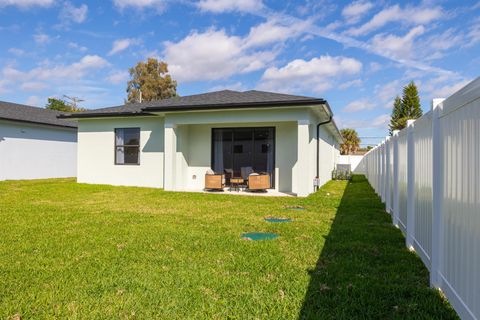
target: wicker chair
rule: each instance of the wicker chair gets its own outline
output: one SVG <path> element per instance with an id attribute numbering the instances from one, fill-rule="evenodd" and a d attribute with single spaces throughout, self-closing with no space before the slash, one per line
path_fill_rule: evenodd
<path id="1" fill-rule="evenodd" d="M 222 190 L 225 186 L 225 175 L 221 174 L 217 174 L 209 172 L 208 171 L 205 175 L 205 190 Z"/>
<path id="2" fill-rule="evenodd" d="M 248 180 L 248 190 L 253 191 L 259 191 L 261 190 L 265 191 L 271 187 L 270 182 L 270 175 L 268 174 L 250 174 Z"/>

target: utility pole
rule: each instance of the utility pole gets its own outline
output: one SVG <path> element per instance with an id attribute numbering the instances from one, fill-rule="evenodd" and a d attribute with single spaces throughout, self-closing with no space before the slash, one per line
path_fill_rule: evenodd
<path id="1" fill-rule="evenodd" d="M 71 96 L 63 95 L 63 97 L 71 101 L 69 103 L 75 111 L 76 110 L 78 109 L 78 103 L 85 101 L 86 100 L 77 97 Z"/>

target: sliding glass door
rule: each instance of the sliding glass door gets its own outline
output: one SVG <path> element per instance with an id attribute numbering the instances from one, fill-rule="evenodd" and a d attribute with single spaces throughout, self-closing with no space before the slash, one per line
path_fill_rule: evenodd
<path id="1" fill-rule="evenodd" d="M 274 187 L 275 159 L 275 128 L 271 127 L 260 127 L 258 128 L 216 128 L 212 129 L 212 167 L 215 172 L 222 173 L 231 173 L 233 177 L 241 177 L 242 168 L 246 168 L 251 167 L 255 173 L 267 173 L 270 175 L 272 188 Z"/>

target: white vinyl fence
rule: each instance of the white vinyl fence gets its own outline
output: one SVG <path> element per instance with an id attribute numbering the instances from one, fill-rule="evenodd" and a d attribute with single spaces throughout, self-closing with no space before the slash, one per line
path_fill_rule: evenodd
<path id="1" fill-rule="evenodd" d="M 338 164 L 347 164 L 351 165 L 351 171 L 355 174 L 365 174 L 365 168 L 363 160 L 363 155 L 340 155 L 339 157 Z"/>
<path id="2" fill-rule="evenodd" d="M 407 128 L 395 133 L 364 156 L 367 179 L 385 203 L 386 209 L 392 216 L 393 223 L 400 228 L 406 237 L 406 245 L 417 253 L 430 271 L 431 286 L 442 290 L 462 319 L 480 319 L 480 77 L 445 100 L 435 98 L 432 103 L 432 110 L 415 121 L 409 121 Z"/>

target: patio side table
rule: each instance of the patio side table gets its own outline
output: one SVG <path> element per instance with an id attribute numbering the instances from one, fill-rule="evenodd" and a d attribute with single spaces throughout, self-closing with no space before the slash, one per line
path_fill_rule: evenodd
<path id="1" fill-rule="evenodd" d="M 235 190 L 238 192 L 240 191 L 241 186 L 244 182 L 244 180 L 245 179 L 236 177 L 237 178 L 231 178 L 230 181 L 230 191 Z"/>

